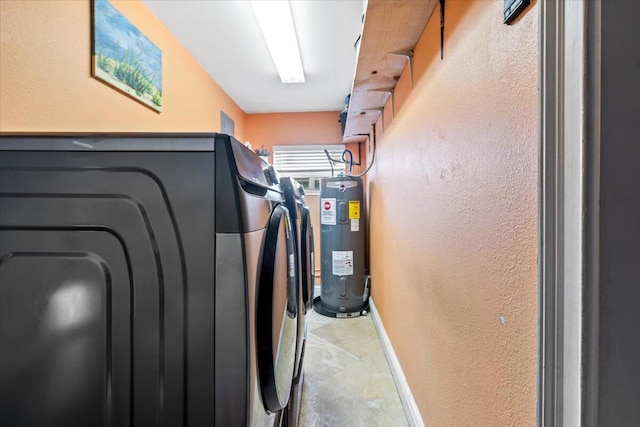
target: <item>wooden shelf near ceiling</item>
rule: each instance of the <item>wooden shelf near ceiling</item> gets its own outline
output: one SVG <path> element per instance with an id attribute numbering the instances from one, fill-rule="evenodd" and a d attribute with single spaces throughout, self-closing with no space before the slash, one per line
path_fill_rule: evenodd
<path id="1" fill-rule="evenodd" d="M 368 0 L 361 42 L 350 100 L 344 136 L 344 142 L 355 142 L 365 138 L 358 134 L 370 134 L 373 123 L 377 120 L 395 85 L 404 68 L 410 62 L 406 56 L 389 54 L 393 52 L 412 51 L 420 37 L 439 0 Z"/>

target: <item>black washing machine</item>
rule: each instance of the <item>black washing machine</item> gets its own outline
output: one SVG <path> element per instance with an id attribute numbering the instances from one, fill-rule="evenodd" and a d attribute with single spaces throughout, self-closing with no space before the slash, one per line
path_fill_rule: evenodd
<path id="1" fill-rule="evenodd" d="M 276 426 L 289 399 L 294 373 L 298 321 L 296 256 L 291 222 L 275 172 L 253 152 L 228 136 L 215 134 L 0 137 L 0 425 L 95 426 L 103 425 L 230 426 Z"/>
<path id="2" fill-rule="evenodd" d="M 306 342 L 306 312 L 312 308 L 314 296 L 314 239 L 310 211 L 304 200 L 304 190 L 301 184 L 290 177 L 282 177 L 279 181 L 285 196 L 285 203 L 291 214 L 292 221 L 297 251 L 297 262 L 299 274 L 298 287 L 298 304 L 299 308 L 296 353 L 296 366 L 290 401 L 284 413 L 283 426 L 297 426 L 299 416 L 304 374 L 304 353 Z"/>

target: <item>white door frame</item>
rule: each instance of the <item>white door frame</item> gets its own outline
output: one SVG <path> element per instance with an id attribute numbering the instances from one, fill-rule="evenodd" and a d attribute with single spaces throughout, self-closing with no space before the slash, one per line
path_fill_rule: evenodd
<path id="1" fill-rule="evenodd" d="M 598 255 L 600 119 L 600 30 L 601 10 L 600 0 L 539 0 L 539 183 L 538 214 L 539 219 L 538 276 L 538 369 L 537 424 L 544 427 L 597 426 L 598 380 Z"/>

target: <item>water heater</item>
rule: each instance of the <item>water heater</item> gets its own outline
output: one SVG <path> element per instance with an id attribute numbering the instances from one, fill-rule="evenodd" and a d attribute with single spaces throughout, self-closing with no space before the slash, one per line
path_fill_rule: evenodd
<path id="1" fill-rule="evenodd" d="M 321 179 L 320 204 L 321 240 L 321 295 L 314 300 L 314 309 L 324 315 L 335 317 L 354 317 L 360 315 L 367 307 L 368 290 L 365 290 L 365 234 L 362 211 L 363 205 L 363 181 L 360 177 L 341 176 Z"/>

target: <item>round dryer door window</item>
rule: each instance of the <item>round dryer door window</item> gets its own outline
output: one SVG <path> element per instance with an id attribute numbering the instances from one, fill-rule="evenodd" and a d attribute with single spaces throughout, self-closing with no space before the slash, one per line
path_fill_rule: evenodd
<path id="1" fill-rule="evenodd" d="M 313 303 L 314 293 L 314 282 L 315 262 L 313 229 L 309 207 L 305 206 L 302 211 L 301 240 L 301 269 L 303 300 L 306 309 L 310 309 Z"/>
<path id="2" fill-rule="evenodd" d="M 256 321 L 259 381 L 264 405 L 267 411 L 276 412 L 285 407 L 288 401 L 293 378 L 296 350 L 297 318 L 297 276 L 294 243 L 288 210 L 279 204 L 271 214 L 265 237 L 260 275 L 257 292 L 257 306 Z"/>

